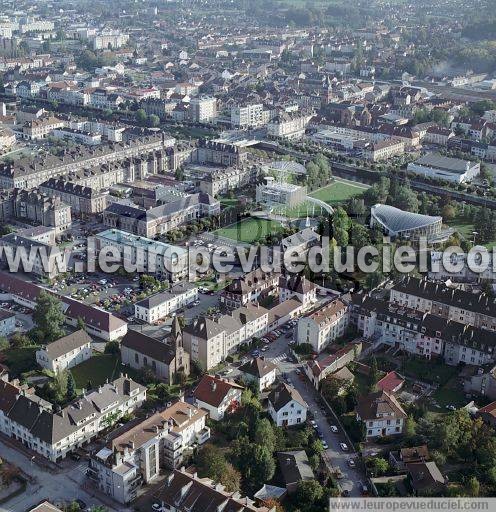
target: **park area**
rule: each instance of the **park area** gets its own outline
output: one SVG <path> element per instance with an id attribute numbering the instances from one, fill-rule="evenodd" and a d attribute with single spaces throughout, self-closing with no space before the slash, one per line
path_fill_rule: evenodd
<path id="1" fill-rule="evenodd" d="M 226 227 L 219 229 L 214 232 L 217 236 L 228 238 L 237 241 L 251 244 L 266 237 L 268 234 L 281 232 L 283 228 L 279 222 L 255 218 L 248 218 Z"/>

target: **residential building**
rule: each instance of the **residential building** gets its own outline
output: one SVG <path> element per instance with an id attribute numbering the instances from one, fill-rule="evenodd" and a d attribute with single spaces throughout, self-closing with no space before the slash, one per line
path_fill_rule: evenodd
<path id="1" fill-rule="evenodd" d="M 243 387 L 233 382 L 210 375 L 204 375 L 197 386 L 193 391 L 193 397 L 195 406 L 207 411 L 211 420 L 218 421 L 224 419 L 225 415 L 234 412 L 241 404 L 241 398 Z"/>
<path id="2" fill-rule="evenodd" d="M 55 373 L 71 368 L 91 358 L 92 354 L 91 341 L 91 337 L 83 330 L 81 329 L 43 346 L 36 352 L 36 360 L 39 365 Z"/>
<path id="3" fill-rule="evenodd" d="M 360 354 L 362 350 L 362 343 L 359 341 L 357 342 L 350 343 L 340 348 L 331 354 L 308 361 L 303 367 L 303 368 L 308 378 L 317 390 L 320 390 L 321 382 L 329 376 L 335 373 L 356 359 Z"/>
<path id="4" fill-rule="evenodd" d="M 179 309 L 183 308 L 197 300 L 198 296 L 198 289 L 194 284 L 185 282 L 177 283 L 167 290 L 150 296 L 138 302 L 134 306 L 134 315 L 136 319 L 141 320 L 149 324 L 155 323 L 171 315 Z"/>
<path id="5" fill-rule="evenodd" d="M 304 423 L 306 421 L 308 406 L 296 389 L 285 383 L 281 383 L 268 395 L 268 412 L 275 424 L 280 427 L 288 427 Z"/>
<path id="6" fill-rule="evenodd" d="M 326 347 L 336 339 L 344 335 L 349 324 L 349 306 L 340 299 L 335 299 L 308 315 L 299 319 L 297 327 L 297 344 L 311 344 L 314 352 L 319 353 Z"/>
<path id="7" fill-rule="evenodd" d="M 101 431 L 109 427 L 116 420 L 140 407 L 146 398 L 146 389 L 126 376 L 122 376 L 113 381 L 88 392 L 57 412 L 52 405 L 33 394 L 20 389 L 5 381 L 0 381 L 0 396 L 5 397 L 0 404 L 0 429 L 3 434 L 20 442 L 28 448 L 54 462 L 59 461 L 78 448 L 94 440 Z"/>
<path id="8" fill-rule="evenodd" d="M 184 347 L 190 354 L 192 359 L 198 362 L 204 369 L 208 370 L 218 365 L 230 354 L 236 352 L 240 345 L 250 340 L 254 337 L 262 337 L 267 331 L 269 323 L 269 311 L 260 306 L 249 303 L 245 306 L 235 309 L 228 315 L 223 315 L 214 320 L 204 316 L 194 319 L 192 323 L 184 327 Z"/>
<path id="9" fill-rule="evenodd" d="M 367 440 L 372 438 L 385 436 L 398 435 L 402 434 L 404 425 L 407 415 L 396 398 L 384 391 L 378 391 L 360 398 L 356 408 L 356 419 L 365 423 Z"/>
<path id="10" fill-rule="evenodd" d="M 2 309 L 0 309 L 0 336 L 5 337 L 9 336 L 16 331 L 16 320 L 15 313 Z"/>
<path id="11" fill-rule="evenodd" d="M 57 118 L 53 117 L 41 118 L 26 122 L 22 129 L 23 138 L 29 140 L 36 140 L 43 139 L 50 135 L 53 130 L 64 127 L 64 122 Z"/>
<path id="12" fill-rule="evenodd" d="M 307 454 L 304 450 L 293 451 L 277 452 L 277 456 L 279 465 L 286 488 L 289 495 L 297 491 L 300 482 L 311 481 L 315 480 L 315 476 L 309 462 Z"/>
<path id="13" fill-rule="evenodd" d="M 312 117 L 312 114 L 300 112 L 289 113 L 283 111 L 269 121 L 267 125 L 267 133 L 270 137 L 289 139 L 297 139 L 302 137 L 305 133 L 305 131 Z"/>
<path id="14" fill-rule="evenodd" d="M 223 291 L 220 298 L 221 304 L 229 309 L 234 309 L 250 303 L 256 302 L 270 295 L 275 295 L 278 290 L 280 274 L 272 272 L 268 273 L 262 271 L 262 269 L 256 269 L 241 277 L 234 279 Z"/>
<path id="15" fill-rule="evenodd" d="M 367 160 L 374 162 L 387 160 L 395 156 L 398 156 L 404 154 L 405 145 L 403 141 L 395 139 L 387 139 L 376 142 L 366 142 L 362 147 L 362 157 Z"/>
<path id="16" fill-rule="evenodd" d="M 127 365 L 136 370 L 150 370 L 156 378 L 164 381 L 170 385 L 188 377 L 190 373 L 190 358 L 189 353 L 184 350 L 183 343 L 182 332 L 176 316 L 172 328 L 171 334 L 164 339 L 159 339 L 133 329 L 128 330 L 121 343 L 121 359 L 123 364 Z"/>
<path id="17" fill-rule="evenodd" d="M 264 110 L 263 104 L 249 104 L 245 106 L 239 106 L 231 108 L 231 126 L 234 128 L 238 128 L 243 129 L 259 127 L 267 123 L 269 119 L 267 114 Z"/>
<path id="18" fill-rule="evenodd" d="M 48 197 L 59 198 L 65 204 L 69 205 L 73 213 L 81 215 L 92 215 L 102 213 L 107 206 L 108 198 L 108 194 L 78 183 L 64 180 L 64 178 L 51 178 L 39 186 L 38 190 Z"/>
<path id="19" fill-rule="evenodd" d="M 321 237 L 315 230 L 309 227 L 307 227 L 281 240 L 281 246 L 283 253 L 298 256 L 306 256 L 311 248 L 319 244 Z"/>
<path id="20" fill-rule="evenodd" d="M 7 222 L 13 219 L 21 221 L 31 221 L 49 227 L 54 227 L 57 235 L 59 235 L 70 228 L 72 220 L 71 215 L 71 207 L 63 202 L 58 198 L 50 197 L 38 191 L 30 191 L 18 189 L 6 191 L 0 194 L 0 222 Z"/>
<path id="21" fill-rule="evenodd" d="M 206 512 L 205 504 L 210 504 L 211 510 L 220 510 L 242 512 L 275 512 L 276 508 L 275 506 L 271 508 L 256 506 L 255 502 L 245 497 L 241 497 L 239 492 L 228 492 L 223 485 L 216 483 L 209 479 L 199 478 L 196 473 L 189 473 L 184 469 L 176 470 L 167 477 L 164 488 L 156 494 L 156 498 L 159 503 L 163 503 L 165 509 L 174 512 Z"/>
<path id="22" fill-rule="evenodd" d="M 164 467 L 168 469 L 175 469 L 181 466 L 185 455 L 192 452 L 195 444 L 200 445 L 206 442 L 210 437 L 210 428 L 206 426 L 207 412 L 190 404 L 180 400 L 158 414 L 169 424 L 169 433 L 164 439 L 163 445 Z"/>
<path id="23" fill-rule="evenodd" d="M 128 429 L 123 432 L 119 428 L 118 434 L 112 435 L 109 442 L 92 454 L 87 471 L 87 475 L 90 480 L 96 483 L 98 489 L 122 504 L 128 504 L 137 497 L 137 491 L 140 486 L 154 482 L 160 474 L 162 444 L 169 431 L 168 422 L 158 413 L 152 416 L 138 423 L 130 421 Z"/>
<path id="24" fill-rule="evenodd" d="M 162 204 L 147 209 L 128 201 L 112 202 L 103 212 L 103 221 L 106 227 L 120 229 L 133 234 L 151 238 L 158 235 L 162 235 L 187 223 L 206 217 L 214 216 L 220 214 L 220 202 L 216 200 L 210 195 L 203 192 L 192 194 L 186 194 L 175 191 L 175 192 L 163 197 L 159 200 Z"/>
<path id="25" fill-rule="evenodd" d="M 0 261 L 4 268 L 12 272 L 23 272 L 27 274 L 31 274 L 48 279 L 52 279 L 61 273 L 66 272 L 66 264 L 63 253 L 59 248 L 33 239 L 21 236 L 15 233 L 10 233 L 0 238 L 0 246 L 2 249 L 0 257 Z M 15 267 L 15 261 L 19 261 L 19 268 Z M 20 257 L 23 253 L 27 256 L 24 259 Z M 14 263 L 14 267 L 9 266 Z"/>
<path id="26" fill-rule="evenodd" d="M 192 98 L 189 104 L 189 113 L 192 121 L 200 123 L 210 123 L 214 120 L 217 115 L 217 102 L 216 98 L 212 97 L 199 97 L 195 98 Z"/>
<path id="27" fill-rule="evenodd" d="M 485 329 L 496 330 L 496 300 L 484 293 L 475 294 L 456 288 L 449 287 L 443 284 L 413 277 L 406 277 L 390 289 L 390 301 L 423 312 L 429 313 L 464 324 L 468 324 Z"/>
<path id="28" fill-rule="evenodd" d="M 265 359 L 262 357 L 257 357 L 250 360 L 241 366 L 239 368 L 243 381 L 253 383 L 260 392 L 265 390 L 272 386 L 276 380 L 278 370 L 276 365 L 270 361 Z"/>
<path id="29" fill-rule="evenodd" d="M 317 286 L 306 278 L 306 277 L 299 274 L 289 274 L 285 276 L 280 276 L 279 283 L 279 300 L 281 304 L 293 298 L 299 301 L 302 305 L 302 311 L 308 310 L 310 308 L 317 302 L 317 296 L 316 294 Z"/>

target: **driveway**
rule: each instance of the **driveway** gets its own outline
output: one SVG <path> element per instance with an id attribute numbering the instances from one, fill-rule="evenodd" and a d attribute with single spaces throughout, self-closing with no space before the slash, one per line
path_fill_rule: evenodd
<path id="1" fill-rule="evenodd" d="M 281 373 L 286 375 L 290 384 L 296 388 L 306 402 L 318 427 L 329 447 L 325 452 L 324 457 L 331 471 L 340 468 L 344 478 L 338 480 L 341 489 L 350 491 L 350 496 L 361 496 L 359 482 L 365 482 L 365 476 L 358 467 L 351 468 L 348 463 L 349 457 L 354 458 L 358 466 L 360 461 L 357 455 L 353 453 L 353 449 L 346 440 L 342 432 L 332 433 L 329 426 L 334 423 L 330 414 L 328 419 L 324 415 L 317 400 L 319 395 L 303 373 L 297 376 L 296 369 L 302 366 L 287 361 L 286 359 L 289 354 L 288 339 L 283 336 L 270 344 L 268 350 L 263 355 L 277 365 Z M 349 448 L 349 452 L 343 452 L 340 447 L 340 443 L 346 443 Z"/>
<path id="2" fill-rule="evenodd" d="M 81 499 L 89 506 L 102 506 L 111 511 L 126 512 L 130 510 L 120 506 L 114 509 L 86 490 L 81 489 L 81 485 L 85 479 L 85 471 L 88 463 L 84 461 L 77 463 L 67 460 L 64 464 L 64 472 L 54 474 L 31 462 L 27 456 L 5 444 L 0 439 L 0 456 L 18 467 L 26 474 L 32 477 L 32 482 L 28 483 L 26 492 L 12 499 L 0 506 L 0 512 L 23 512 L 30 509 L 43 500 L 48 500 L 54 503 L 65 501 L 71 502 L 76 499 Z"/>

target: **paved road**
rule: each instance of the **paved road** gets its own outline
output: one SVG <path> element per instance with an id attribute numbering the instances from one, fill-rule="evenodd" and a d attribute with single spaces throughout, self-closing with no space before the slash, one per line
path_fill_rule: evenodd
<path id="1" fill-rule="evenodd" d="M 30 475 L 34 480 L 28 484 L 26 492 L 12 499 L 0 506 L 0 512 L 23 512 L 30 509 L 41 501 L 48 499 L 53 503 L 64 501 L 72 501 L 76 499 L 82 499 L 89 507 L 98 505 L 106 507 L 111 512 L 115 511 L 124 512 L 130 510 L 123 507 L 114 509 L 82 489 L 80 485 L 85 479 L 85 473 L 87 466 L 87 462 L 74 463 L 68 461 L 63 464 L 68 467 L 64 472 L 53 474 L 31 462 L 27 456 L 0 441 L 0 457 L 5 459 L 19 467 L 26 474 Z"/>
<path id="2" fill-rule="evenodd" d="M 329 426 L 334 423 L 329 415 L 329 420 L 323 415 L 317 400 L 318 394 L 314 388 L 305 376 L 296 374 L 296 370 L 299 365 L 286 361 L 286 357 L 289 353 L 288 344 L 288 339 L 283 336 L 269 345 L 269 349 L 263 354 L 267 360 L 271 360 L 277 365 L 280 371 L 288 376 L 290 382 L 298 391 L 307 403 L 314 416 L 314 418 L 329 447 L 324 454 L 333 468 L 339 468 L 344 476 L 339 482 L 341 489 L 349 491 L 351 496 L 360 496 L 359 481 L 365 481 L 365 475 L 357 468 L 351 468 L 348 463 L 348 459 L 351 457 L 358 461 L 357 456 L 351 452 L 343 452 L 340 447 L 341 442 L 347 442 L 342 432 L 332 433 Z"/>

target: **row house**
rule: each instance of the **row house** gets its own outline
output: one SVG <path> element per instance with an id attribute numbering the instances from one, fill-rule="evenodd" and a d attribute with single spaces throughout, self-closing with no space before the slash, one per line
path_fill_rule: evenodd
<path id="1" fill-rule="evenodd" d="M 71 207 L 72 212 L 79 214 L 92 215 L 102 213 L 107 206 L 108 199 L 108 195 L 93 188 L 61 178 L 53 178 L 41 184 L 38 190 L 49 197 L 56 197 Z"/>
<path id="2" fill-rule="evenodd" d="M 28 448 L 50 460 L 56 462 L 66 457 L 68 453 L 76 450 L 97 438 L 99 433 L 109 427 L 119 418 L 136 410 L 146 400 L 146 389 L 126 376 L 122 375 L 115 380 L 88 392 L 60 410 L 56 410 L 52 405 L 29 391 L 19 388 L 8 382 L 0 381 L 0 395 L 2 399 L 0 406 L 0 430 L 3 434 L 20 442 Z"/>
<path id="3" fill-rule="evenodd" d="M 153 324 L 170 316 L 176 311 L 185 307 L 198 299 L 198 289 L 194 284 L 186 282 L 176 284 L 167 290 L 150 296 L 138 302 L 134 306 L 135 310 L 134 315 L 136 319 L 145 322 L 149 324 Z"/>
<path id="4" fill-rule="evenodd" d="M 475 294 L 459 289 L 449 287 L 444 284 L 429 281 L 424 278 L 407 277 L 393 286 L 390 291 L 390 301 L 423 312 L 429 313 L 464 324 L 469 324 L 481 328 L 496 330 L 496 299 L 484 293 Z"/>
<path id="5" fill-rule="evenodd" d="M 355 300 L 354 307 L 360 307 L 357 316 L 357 327 L 364 337 L 376 343 L 385 344 L 399 348 L 410 354 L 428 359 L 437 358 L 442 358 L 446 364 L 453 365 L 464 364 L 477 366 L 492 363 L 496 361 L 495 349 L 496 345 L 493 334 L 490 330 L 479 328 L 435 315 L 408 308 L 397 303 L 384 301 L 365 296 Z"/>

